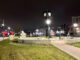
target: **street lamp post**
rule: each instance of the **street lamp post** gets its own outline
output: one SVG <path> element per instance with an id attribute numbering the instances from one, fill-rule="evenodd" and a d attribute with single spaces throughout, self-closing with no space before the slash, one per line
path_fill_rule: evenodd
<path id="1" fill-rule="evenodd" d="M 51 37 L 50 34 L 50 27 L 51 21 L 50 16 L 51 18 L 51 12 L 46 12 L 44 13 L 44 17 L 46 17 L 47 18 L 45 22 L 47 24 L 48 28 L 48 33 L 49 39 Z"/>
<path id="2" fill-rule="evenodd" d="M 48 27 L 48 33 L 49 39 L 51 37 L 50 34 L 50 27 L 51 21 L 52 20 L 48 19 L 47 18 L 46 23 Z"/>

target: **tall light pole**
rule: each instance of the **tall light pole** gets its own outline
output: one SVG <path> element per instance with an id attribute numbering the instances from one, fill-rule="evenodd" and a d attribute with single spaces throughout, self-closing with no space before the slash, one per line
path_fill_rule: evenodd
<path id="1" fill-rule="evenodd" d="M 48 33 L 49 39 L 51 37 L 50 34 L 50 27 L 51 21 L 50 16 L 51 18 L 51 12 L 46 12 L 45 14 L 44 12 L 44 17 L 46 17 L 46 19 L 45 23 L 47 24 L 48 28 Z"/>
<path id="2" fill-rule="evenodd" d="M 51 21 L 52 20 L 48 19 L 47 18 L 46 23 L 48 27 L 48 33 L 49 39 L 51 37 L 50 34 L 50 27 Z"/>

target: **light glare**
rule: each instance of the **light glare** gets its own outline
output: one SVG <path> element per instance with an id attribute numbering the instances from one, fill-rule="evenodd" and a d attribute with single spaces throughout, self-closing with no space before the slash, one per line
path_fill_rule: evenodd
<path id="1" fill-rule="evenodd" d="M 78 24 L 76 23 L 73 24 L 74 27 L 78 27 Z"/>
<path id="2" fill-rule="evenodd" d="M 51 24 L 51 20 L 49 19 L 47 19 L 46 22 L 46 24 L 50 25 Z"/>
<path id="3" fill-rule="evenodd" d="M 44 13 L 44 17 L 45 16 L 48 14 Z"/>
<path id="4" fill-rule="evenodd" d="M 51 16 L 51 12 L 50 13 L 49 11 L 48 16 Z"/>

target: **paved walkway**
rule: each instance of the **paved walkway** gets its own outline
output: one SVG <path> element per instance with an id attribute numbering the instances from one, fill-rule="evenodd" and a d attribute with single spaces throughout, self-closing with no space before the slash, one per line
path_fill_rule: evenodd
<path id="1" fill-rule="evenodd" d="M 67 44 L 63 41 L 65 40 L 60 40 L 62 41 L 53 41 L 52 44 L 62 50 L 66 52 L 79 60 L 80 60 L 80 48 L 75 47 Z"/>

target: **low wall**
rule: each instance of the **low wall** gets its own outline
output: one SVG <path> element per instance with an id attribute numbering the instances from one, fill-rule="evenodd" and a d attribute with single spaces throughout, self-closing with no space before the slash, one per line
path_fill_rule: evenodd
<path id="1" fill-rule="evenodd" d="M 27 37 L 25 38 L 19 38 L 19 40 L 49 40 L 47 38 L 43 38 L 37 37 Z"/>
<path id="2" fill-rule="evenodd" d="M 19 43 L 23 43 L 32 44 L 47 44 L 56 43 L 60 44 L 69 43 L 73 43 L 80 42 L 80 36 L 79 38 L 77 37 L 72 38 L 72 39 L 66 37 L 62 37 L 64 38 L 60 40 L 59 37 L 49 39 L 47 38 L 34 37 L 26 37 L 28 38 L 23 38 L 18 40 Z"/>
<path id="3" fill-rule="evenodd" d="M 51 40 L 18 40 L 19 43 L 31 44 L 50 44 L 51 42 Z"/>

